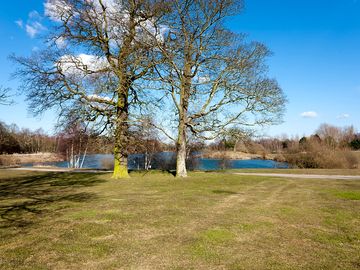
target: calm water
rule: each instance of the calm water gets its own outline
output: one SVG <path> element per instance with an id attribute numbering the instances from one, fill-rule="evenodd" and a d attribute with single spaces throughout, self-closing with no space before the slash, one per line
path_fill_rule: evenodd
<path id="1" fill-rule="evenodd" d="M 288 164 L 269 160 L 254 159 L 252 160 L 226 160 L 216 159 L 194 158 L 188 162 L 188 168 L 192 169 L 203 170 L 233 169 L 248 168 L 288 168 Z M 100 169 L 107 168 L 112 162 L 113 158 L 113 154 L 94 154 L 92 155 L 87 155 L 84 162 L 84 168 Z M 175 169 L 175 154 L 171 152 L 163 152 L 161 153 L 157 153 L 153 155 L 151 164 L 153 169 Z M 144 168 L 144 154 L 134 154 L 129 156 L 128 163 L 128 168 L 133 170 L 142 169 Z M 46 163 L 48 165 L 52 165 L 60 167 L 67 167 L 67 161 Z M 27 165 L 31 167 L 31 164 Z"/>

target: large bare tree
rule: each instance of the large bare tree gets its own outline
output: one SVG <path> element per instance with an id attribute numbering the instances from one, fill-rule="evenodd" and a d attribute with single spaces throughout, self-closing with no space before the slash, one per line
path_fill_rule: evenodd
<path id="1" fill-rule="evenodd" d="M 46 40 L 46 48 L 28 57 L 12 57 L 20 65 L 16 74 L 23 82 L 21 88 L 26 90 L 31 109 L 37 114 L 54 107 L 58 108 L 60 117 L 77 116 L 78 120 L 91 122 L 102 130 L 113 130 L 115 138 L 114 154 L 115 162 L 113 178 L 119 178 L 128 177 L 127 165 L 128 149 L 128 132 L 131 119 L 131 113 L 138 111 L 137 105 L 142 105 L 146 96 L 141 82 L 143 78 L 153 67 L 155 62 L 150 59 L 153 41 L 162 37 L 154 34 L 156 21 L 166 9 L 166 1 L 146 0 L 46 0 L 45 5 L 45 13 L 55 26 L 54 30 Z"/>
<path id="2" fill-rule="evenodd" d="M 243 128 L 274 123 L 281 121 L 285 100 L 283 93 L 277 82 L 267 76 L 264 60 L 270 53 L 264 45 L 256 42 L 246 42 L 243 36 L 234 34 L 224 27 L 224 20 L 228 17 L 238 13 L 243 5 L 242 1 L 232 0 L 173 0 L 172 5 L 172 12 L 166 16 L 167 31 L 164 39 L 158 41 L 158 52 L 162 62 L 155 67 L 157 73 L 154 79 L 154 86 L 163 90 L 174 105 L 168 107 L 172 112 L 172 118 L 169 114 L 156 126 L 176 142 L 177 158 L 176 175 L 182 177 L 187 176 L 186 163 L 187 142 L 188 132 L 202 138 L 213 139 L 230 127 L 238 127 Z M 163 105 L 162 112 L 167 107 Z"/>

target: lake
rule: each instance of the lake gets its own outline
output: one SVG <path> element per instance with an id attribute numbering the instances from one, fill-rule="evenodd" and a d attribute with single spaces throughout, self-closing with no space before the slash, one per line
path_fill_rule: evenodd
<path id="1" fill-rule="evenodd" d="M 287 163 L 278 162 L 271 160 L 254 159 L 248 160 L 234 160 L 212 159 L 195 157 L 188 161 L 187 167 L 190 169 L 201 170 L 237 169 L 246 168 L 287 168 L 289 167 Z M 154 169 L 162 169 L 164 170 L 175 169 L 175 153 L 171 152 L 154 153 L 152 157 L 151 168 Z M 113 154 L 92 154 L 85 157 L 83 168 L 99 169 L 108 168 L 109 170 L 109 164 L 111 164 L 113 160 Z M 133 154 L 129 156 L 128 163 L 128 168 L 131 170 L 139 170 L 144 169 L 144 154 Z M 68 165 L 66 161 L 60 162 L 49 162 L 45 164 L 60 167 L 67 167 Z M 28 164 L 28 166 L 32 166 L 32 164 Z"/>

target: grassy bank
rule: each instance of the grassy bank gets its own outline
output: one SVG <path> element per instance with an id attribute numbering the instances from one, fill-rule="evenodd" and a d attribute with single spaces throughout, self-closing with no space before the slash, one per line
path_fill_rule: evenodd
<path id="1" fill-rule="evenodd" d="M 217 173 L 194 173 L 187 179 L 175 180 L 172 175 L 159 173 L 135 174 L 128 180 L 111 180 L 110 175 L 58 173 L 39 173 L 0 171 L 0 269 L 360 269 L 360 181 L 279 179 L 271 177 L 241 176 Z"/>

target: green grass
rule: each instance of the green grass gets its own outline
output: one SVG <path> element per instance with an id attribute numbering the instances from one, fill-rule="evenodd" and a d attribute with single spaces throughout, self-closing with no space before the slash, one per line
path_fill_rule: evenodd
<path id="1" fill-rule="evenodd" d="M 334 191 L 332 192 L 336 197 L 349 200 L 360 200 L 360 191 Z"/>
<path id="2" fill-rule="evenodd" d="M 63 173 L 38 173 L 0 170 L 0 269 L 360 269 L 360 180 L 291 179 L 270 177 L 232 175 L 228 173 L 191 173 L 189 178 L 180 180 L 167 173 L 154 172 L 148 173 L 132 173 L 132 178 L 124 180 L 112 180 L 109 174 Z"/>

